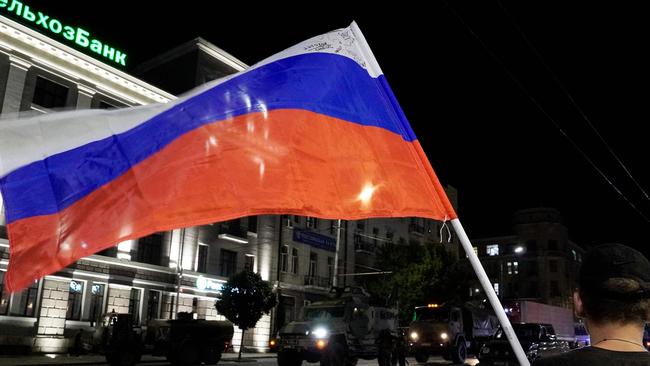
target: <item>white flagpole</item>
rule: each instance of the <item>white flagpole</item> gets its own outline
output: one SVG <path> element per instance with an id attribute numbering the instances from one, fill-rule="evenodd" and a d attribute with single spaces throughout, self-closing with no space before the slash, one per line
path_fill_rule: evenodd
<path id="1" fill-rule="evenodd" d="M 522 347 L 514 332 L 512 327 L 486 273 L 478 258 L 468 237 L 458 219 L 453 219 L 451 222 L 454 229 L 457 234 L 464 249 L 490 303 L 491 304 L 505 334 L 510 344 L 513 349 L 518 361 L 521 366 L 529 366 L 530 364 Z"/>
<path id="2" fill-rule="evenodd" d="M 519 342 L 500 302 L 477 256 L 474 252 L 471 243 L 458 219 L 453 219 L 451 223 L 459 237 L 464 249 L 489 301 L 492 306 L 521 366 L 531 366 Z M 356 22 L 352 22 L 350 28 L 358 40 L 357 44 L 364 58 L 367 62 L 367 68 L 377 75 L 383 74 L 380 67 L 359 27 Z M 397 107 L 396 113 L 401 114 L 401 110 Z M 408 124 L 404 116 L 402 116 L 405 124 Z M 428 166 L 428 161 L 422 163 Z M 391 93 L 388 89 L 386 93 Z M 438 178 L 431 177 L 435 180 Z"/>

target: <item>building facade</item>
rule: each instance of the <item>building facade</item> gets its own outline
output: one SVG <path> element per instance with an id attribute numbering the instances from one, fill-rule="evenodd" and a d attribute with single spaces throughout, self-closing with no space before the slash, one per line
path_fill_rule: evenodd
<path id="1" fill-rule="evenodd" d="M 561 215 L 557 210 L 550 208 L 532 208 L 516 212 L 513 221 L 513 235 L 473 239 L 472 243 L 498 295 L 503 299 L 528 299 L 548 304 L 569 308 L 573 308 L 572 295 L 577 284 L 578 274 L 584 253 L 583 249 L 569 239 L 567 227 L 563 224 Z"/>

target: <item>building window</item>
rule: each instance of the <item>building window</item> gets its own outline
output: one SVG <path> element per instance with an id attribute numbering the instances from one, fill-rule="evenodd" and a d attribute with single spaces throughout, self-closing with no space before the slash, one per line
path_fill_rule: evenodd
<path id="1" fill-rule="evenodd" d="M 518 270 L 518 262 L 514 261 L 516 262 L 513 262 L 513 272 L 514 274 L 518 274 L 519 273 Z"/>
<path id="2" fill-rule="evenodd" d="M 254 255 L 250 254 L 246 254 L 245 257 L 244 269 L 248 271 L 254 272 L 255 270 L 254 263 L 255 265 L 255 259 Z"/>
<path id="3" fill-rule="evenodd" d="M 36 280 L 30 287 L 14 295 L 13 299 L 16 304 L 11 306 L 13 309 L 11 311 L 12 315 L 32 317 L 35 315 L 36 302 L 37 298 L 38 287 L 38 283 Z"/>
<path id="4" fill-rule="evenodd" d="M 550 251 L 554 251 L 558 250 L 558 241 L 556 240 L 549 240 L 548 243 L 548 250 Z"/>
<path id="5" fill-rule="evenodd" d="M 358 220 L 356 223 L 356 227 L 357 229 L 362 231 L 365 230 L 365 220 Z"/>
<path id="6" fill-rule="evenodd" d="M 0 315 L 7 315 L 9 309 L 10 297 L 10 293 L 9 293 L 5 291 L 4 280 L 5 273 L 4 271 L 0 271 Z"/>
<path id="7" fill-rule="evenodd" d="M 281 250 L 281 271 L 284 272 L 288 272 L 288 246 L 284 245 Z"/>
<path id="8" fill-rule="evenodd" d="M 192 311 L 193 313 L 197 313 L 198 311 L 198 299 L 197 297 L 193 297 L 192 302 Z"/>
<path id="9" fill-rule="evenodd" d="M 220 266 L 220 275 L 224 277 L 229 277 L 236 272 L 236 259 L 237 253 L 229 250 L 221 249 Z"/>
<path id="10" fill-rule="evenodd" d="M 249 216 L 248 219 L 247 231 L 254 233 L 257 233 L 257 216 Z"/>
<path id="11" fill-rule="evenodd" d="M 494 244 L 492 245 L 487 245 L 486 248 L 486 254 L 489 256 L 498 256 L 499 254 L 499 246 L 498 244 Z"/>
<path id="12" fill-rule="evenodd" d="M 317 218 L 313 217 L 307 217 L 306 220 L 306 227 L 309 228 L 313 229 L 317 229 L 318 224 L 317 220 L 318 222 Z"/>
<path id="13" fill-rule="evenodd" d="M 81 316 L 82 303 L 83 287 L 83 282 L 72 280 L 69 284 L 69 293 L 68 298 L 67 305 L 66 320 L 80 320 Z"/>
<path id="14" fill-rule="evenodd" d="M 91 289 L 90 307 L 89 320 L 92 322 L 98 321 L 103 312 L 104 284 L 92 284 Z"/>
<path id="15" fill-rule="evenodd" d="M 392 242 L 394 235 L 394 231 L 391 229 L 387 229 L 386 233 L 386 237 L 387 241 Z"/>
<path id="16" fill-rule="evenodd" d="M 558 270 L 558 264 L 557 260 L 550 260 L 549 263 L 549 272 L 556 273 Z"/>
<path id="17" fill-rule="evenodd" d="M 294 216 L 294 221 L 296 224 L 300 224 L 301 220 L 301 216 L 294 215 L 293 218 Z"/>
<path id="18" fill-rule="evenodd" d="M 318 258 L 317 253 L 310 253 L 310 258 L 308 276 L 313 277 L 317 276 L 317 264 Z"/>
<path id="19" fill-rule="evenodd" d="M 561 296 L 560 295 L 559 285 L 558 281 L 550 281 L 550 296 L 555 297 Z"/>
<path id="20" fill-rule="evenodd" d="M 101 109 L 113 109 L 117 108 L 117 107 L 104 101 L 99 101 L 98 108 Z"/>
<path id="21" fill-rule="evenodd" d="M 197 271 L 197 272 L 206 273 L 207 269 L 208 255 L 208 246 L 204 245 L 199 245 L 198 250 Z"/>
<path id="22" fill-rule="evenodd" d="M 297 274 L 299 269 L 298 267 L 299 265 L 298 256 L 298 252 L 297 248 L 293 248 L 292 251 L 292 272 L 293 274 Z"/>
<path id="23" fill-rule="evenodd" d="M 332 283 L 333 279 L 334 271 L 334 259 L 333 257 L 329 257 L 327 258 L 328 274 L 328 279 L 329 283 Z"/>
<path id="24" fill-rule="evenodd" d="M 149 295 L 147 307 L 147 320 L 160 319 L 160 299 L 161 295 L 159 291 L 150 290 Z"/>
<path id="25" fill-rule="evenodd" d="M 575 250 L 573 249 L 571 250 L 572 256 L 574 261 L 577 261 L 577 254 Z"/>
<path id="26" fill-rule="evenodd" d="M 139 324 L 140 320 L 139 314 L 140 306 L 140 290 L 138 289 L 132 288 L 130 293 L 129 308 L 129 313 L 132 314 L 133 323 L 135 324 Z"/>
<path id="27" fill-rule="evenodd" d="M 494 283 L 493 285 L 495 293 L 498 295 L 500 294 L 499 291 L 499 283 Z"/>
<path id="28" fill-rule="evenodd" d="M 60 84 L 39 76 L 37 76 L 35 88 L 32 103 L 45 108 L 50 108 L 65 107 L 69 88 Z"/>
<path id="29" fill-rule="evenodd" d="M 163 233 L 157 233 L 144 237 L 138 240 L 137 262 L 146 263 L 156 265 L 161 265 L 161 257 L 163 238 Z"/>
<path id="30" fill-rule="evenodd" d="M 507 271 L 508 275 L 512 275 L 512 262 L 507 262 Z"/>

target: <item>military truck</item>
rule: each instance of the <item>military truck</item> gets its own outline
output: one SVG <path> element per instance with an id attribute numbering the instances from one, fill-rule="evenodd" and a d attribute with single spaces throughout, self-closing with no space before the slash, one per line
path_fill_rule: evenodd
<path id="1" fill-rule="evenodd" d="M 499 325 L 497 317 L 481 303 L 469 302 L 461 305 L 445 304 L 431 304 L 416 307 L 414 313 L 413 320 L 409 327 L 408 333 L 410 353 L 421 363 L 425 363 L 431 355 L 440 355 L 447 360 L 451 360 L 456 363 L 464 363 L 468 351 L 478 352 L 481 345 L 494 335 Z"/>
<path id="2" fill-rule="evenodd" d="M 303 361 L 318 362 L 323 366 L 354 366 L 359 359 L 378 359 L 379 366 L 388 366 L 391 362 L 397 346 L 397 309 L 369 305 L 369 295 L 360 287 L 347 287 L 343 289 L 334 289 L 329 299 L 312 303 L 304 308 L 301 320 L 292 322 L 281 328 L 277 340 L 278 366 L 300 366 Z"/>
<path id="3" fill-rule="evenodd" d="M 174 366 L 182 366 L 198 364 L 202 362 L 206 364 L 216 364 L 220 360 L 223 351 L 231 341 L 234 329 L 232 323 L 225 321 L 194 320 L 191 313 L 178 313 L 178 319 L 172 320 L 153 320 L 148 323 L 145 332 L 142 327 L 133 325 L 133 318 L 131 314 L 122 314 L 110 313 L 102 317 L 102 321 L 98 322 L 93 342 L 105 355 L 107 363 L 113 366 L 131 366 L 138 362 L 143 354 L 150 354 L 156 356 L 166 356 L 168 361 Z"/>

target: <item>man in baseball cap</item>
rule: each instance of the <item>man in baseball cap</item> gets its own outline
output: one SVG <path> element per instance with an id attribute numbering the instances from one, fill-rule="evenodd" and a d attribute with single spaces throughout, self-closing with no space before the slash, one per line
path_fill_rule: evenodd
<path id="1" fill-rule="evenodd" d="M 646 350 L 642 342 L 645 323 L 650 319 L 650 262 L 639 251 L 620 244 L 605 244 L 593 248 L 586 255 L 580 271 L 578 290 L 574 294 L 574 306 L 577 316 L 584 317 L 593 345 L 556 356 L 537 360 L 533 365 L 587 365 L 591 366 L 606 365 L 629 366 L 650 365 L 650 354 Z"/>

